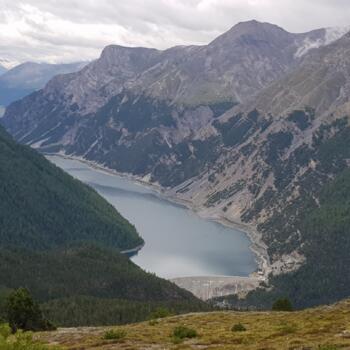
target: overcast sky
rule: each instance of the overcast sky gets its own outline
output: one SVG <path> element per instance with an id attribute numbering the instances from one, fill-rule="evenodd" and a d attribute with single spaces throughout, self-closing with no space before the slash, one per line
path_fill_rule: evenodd
<path id="1" fill-rule="evenodd" d="M 321 27 L 350 25 L 350 0 L 26 0 L 0 0 L 0 58 L 19 62 L 28 61 L 69 62 L 80 60 L 89 60 L 98 57 L 103 47 L 112 43 L 121 45 L 154 47 L 162 49 L 179 44 L 202 44 L 208 42 L 240 21 L 255 19 L 277 24 L 292 32 L 302 32 Z"/>

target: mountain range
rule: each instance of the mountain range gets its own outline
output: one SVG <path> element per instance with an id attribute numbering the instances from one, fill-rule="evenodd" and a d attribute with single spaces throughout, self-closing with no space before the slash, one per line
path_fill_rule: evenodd
<path id="1" fill-rule="evenodd" d="M 348 211 L 350 142 L 349 118 L 350 114 L 350 34 L 346 30 L 322 29 L 300 34 L 290 33 L 272 24 L 250 21 L 240 23 L 207 45 L 201 46 L 179 46 L 163 51 L 144 48 L 128 48 L 114 45 L 106 47 L 99 58 L 78 72 L 54 77 L 43 89 L 11 104 L 0 121 L 17 140 L 44 152 L 65 154 L 84 158 L 159 186 L 169 195 L 181 200 L 207 216 L 229 220 L 246 226 L 259 250 L 267 262 L 263 272 L 269 276 L 268 284 L 249 294 L 245 302 L 232 297 L 225 300 L 236 306 L 268 307 L 277 295 L 288 295 L 298 308 L 337 300 L 350 294 L 350 283 L 348 279 L 345 248 L 350 245 L 345 226 Z M 325 209 L 335 212 L 321 231 L 317 220 Z M 327 196 L 332 199 L 327 205 Z"/>
<path id="2" fill-rule="evenodd" d="M 39 89 L 43 88 L 50 79 L 56 75 L 61 74 L 65 74 L 77 71 L 84 67 L 88 62 L 80 62 L 68 64 L 53 64 L 43 63 L 27 62 L 18 65 L 10 69 L 0 66 L 0 105 L 6 106 L 12 102 L 21 98 Z"/>

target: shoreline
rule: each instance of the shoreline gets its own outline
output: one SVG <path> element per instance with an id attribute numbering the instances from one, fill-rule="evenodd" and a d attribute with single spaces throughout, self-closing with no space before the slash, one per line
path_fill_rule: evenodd
<path id="1" fill-rule="evenodd" d="M 145 245 L 145 243 L 141 244 L 133 248 L 127 249 L 119 252 L 122 254 L 128 255 L 132 256 L 137 254 Z"/>
<path id="2" fill-rule="evenodd" d="M 267 281 L 271 269 L 266 245 L 261 241 L 261 236 L 255 228 L 249 225 L 233 221 L 226 217 L 220 214 L 217 216 L 207 215 L 203 212 L 205 208 L 198 208 L 191 202 L 177 197 L 173 194 L 168 193 L 166 189 L 157 184 L 147 182 L 141 177 L 129 174 L 121 173 L 113 169 L 108 168 L 96 162 L 85 159 L 85 158 L 58 153 L 43 153 L 44 156 L 53 156 L 78 161 L 89 166 L 98 171 L 123 178 L 127 179 L 138 185 L 143 186 L 154 191 L 164 199 L 174 204 L 180 205 L 185 208 L 191 211 L 203 219 L 212 221 L 227 227 L 243 232 L 248 238 L 250 242 L 249 248 L 254 254 L 257 265 L 257 269 L 248 276 L 225 276 L 228 277 L 239 277 L 258 278 L 262 281 Z M 144 245 L 124 251 L 127 254 L 140 251 Z"/>

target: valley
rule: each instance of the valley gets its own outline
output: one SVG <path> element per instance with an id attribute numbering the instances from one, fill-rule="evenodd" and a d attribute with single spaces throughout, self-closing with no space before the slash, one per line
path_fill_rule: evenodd
<path id="1" fill-rule="evenodd" d="M 168 281 L 146 272 L 140 268 L 121 252 L 142 246 L 144 242 L 133 225 L 93 189 L 70 176 L 29 147 L 18 144 L 0 127 L 0 236 L 1 240 L 0 253 L 0 319 L 7 317 L 5 300 L 11 291 L 24 287 L 29 290 L 49 319 L 62 326 L 126 323 L 147 319 L 152 311 L 162 306 L 176 312 L 206 310 L 210 307 L 197 299 L 191 294 Z"/>
<path id="2" fill-rule="evenodd" d="M 317 248 L 325 241 L 317 239 L 317 225 L 309 222 L 309 215 L 316 215 L 327 204 L 321 201 L 325 188 L 337 186 L 339 179 L 347 180 L 346 171 L 349 167 L 350 111 L 350 34 L 346 30 L 318 29 L 303 33 L 293 33 L 273 24 L 253 20 L 239 23 L 206 45 L 179 46 L 163 50 L 115 45 L 106 46 L 98 59 L 88 64 L 78 72 L 53 77 L 44 88 L 8 106 L 0 122 L 16 140 L 46 154 L 58 154 L 82 160 L 141 182 L 171 199 L 190 208 L 204 218 L 218 221 L 233 228 L 242 228 L 249 236 L 259 264 L 259 273 L 265 280 L 256 291 L 249 292 L 244 300 L 232 295 L 224 299 L 233 307 L 270 308 L 274 299 L 282 295 L 288 296 L 298 308 L 318 305 L 326 300 L 332 302 L 346 296 L 350 283 L 341 279 L 346 257 L 339 240 L 345 248 L 348 244 L 345 228 L 329 225 L 324 234 L 331 242 L 326 246 L 334 260 L 330 265 L 326 255 L 318 262 Z M 233 276 L 232 260 L 224 273 L 213 269 L 210 273 Z M 316 293 L 311 286 L 322 280 L 326 281 Z M 202 276 L 204 270 L 194 269 L 190 274 Z M 146 243 L 136 261 L 149 249 Z M 338 206 L 334 197 L 331 209 L 337 211 Z M 111 190 L 99 186 L 98 190 L 105 194 Z M 337 234 L 339 238 L 333 242 L 330 237 Z M 334 284 L 343 288 L 329 288 Z"/>
<path id="3" fill-rule="evenodd" d="M 247 349 L 258 350 L 350 350 L 350 31 L 349 6 L 342 1 L 303 2 L 253 1 L 211 1 L 153 0 L 143 6 L 137 1 L 74 1 L 74 5 L 50 0 L 33 4 L 16 0 L 6 3 L 0 21 L 5 30 L 0 50 L 0 350 L 96 349 L 153 350 Z"/>
<path id="4" fill-rule="evenodd" d="M 191 0 L 113 1 L 3 0 L 0 15 L 0 350 L 350 350 L 350 3 L 344 0 L 298 1 Z"/>
<path id="5" fill-rule="evenodd" d="M 47 156 L 50 160 L 75 177 L 93 187 L 125 217 L 133 223 L 146 243 L 132 259 L 137 264 L 147 271 L 155 273 L 159 276 L 177 281 L 183 281 L 180 277 L 187 277 L 186 280 L 197 280 L 199 275 L 202 281 L 211 281 L 208 293 L 203 292 L 204 288 L 192 288 L 191 285 L 185 284 L 195 295 L 204 299 L 211 297 L 221 296 L 234 293 L 238 287 L 240 291 L 244 293 L 256 287 L 265 276 L 255 273 L 257 268 L 255 260 L 257 258 L 249 248 L 251 244 L 246 235 L 242 232 L 200 217 L 169 200 L 177 200 L 168 196 L 165 192 L 161 192 L 155 188 L 132 182 L 132 178 L 117 176 L 113 171 L 80 161 L 56 156 Z M 252 275 L 245 284 L 245 279 L 236 276 L 246 277 Z"/>

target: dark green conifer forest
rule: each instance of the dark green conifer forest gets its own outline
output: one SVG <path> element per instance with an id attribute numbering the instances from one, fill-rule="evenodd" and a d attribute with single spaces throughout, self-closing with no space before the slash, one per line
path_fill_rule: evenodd
<path id="1" fill-rule="evenodd" d="M 31 148 L 17 144 L 4 130 L 0 128 L 0 309 L 0 317 L 5 319 L 4 298 L 14 289 L 25 287 L 41 305 L 48 318 L 58 325 L 86 325 L 115 324 L 146 319 L 159 306 L 167 307 L 174 312 L 181 312 L 208 308 L 205 304 L 196 299 L 192 294 L 179 288 L 170 282 L 143 271 L 119 251 L 132 248 L 144 243 L 135 228 L 90 187 L 76 180 L 51 163 Z"/>

